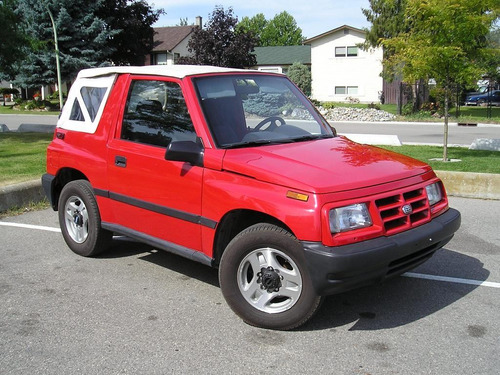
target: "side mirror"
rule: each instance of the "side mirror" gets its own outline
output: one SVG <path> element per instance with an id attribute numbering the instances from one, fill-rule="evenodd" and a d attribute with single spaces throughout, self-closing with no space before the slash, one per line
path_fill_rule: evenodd
<path id="1" fill-rule="evenodd" d="M 199 143 L 191 141 L 173 141 L 168 145 L 165 156 L 165 160 L 185 162 L 189 163 L 194 166 L 198 166 L 203 167 L 203 162 L 204 150 L 203 146 Z"/>

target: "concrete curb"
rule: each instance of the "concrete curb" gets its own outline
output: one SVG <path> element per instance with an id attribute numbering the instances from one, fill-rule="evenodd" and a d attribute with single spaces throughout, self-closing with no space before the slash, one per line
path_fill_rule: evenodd
<path id="1" fill-rule="evenodd" d="M 443 182 L 448 194 L 452 196 L 457 196 L 471 198 L 491 199 L 500 200 L 500 175 L 498 174 L 477 173 L 461 172 L 439 171 L 435 171 L 438 176 Z"/>
<path id="2" fill-rule="evenodd" d="M 448 195 L 453 196 L 471 198 L 500 200 L 500 174 L 475 173 L 442 171 L 435 171 L 437 175 L 443 182 L 446 188 Z M 38 203 L 46 198 L 41 184 L 41 180 L 34 180 L 22 183 L 0 187 L 0 212 L 4 212 L 12 208 L 24 206 L 32 202 Z"/>
<path id="3" fill-rule="evenodd" d="M 25 206 L 32 202 L 37 203 L 42 201 L 46 198 L 41 184 L 41 180 L 34 180 L 17 184 L 4 186 L 0 186 L 0 212 L 4 212 L 12 208 Z"/>

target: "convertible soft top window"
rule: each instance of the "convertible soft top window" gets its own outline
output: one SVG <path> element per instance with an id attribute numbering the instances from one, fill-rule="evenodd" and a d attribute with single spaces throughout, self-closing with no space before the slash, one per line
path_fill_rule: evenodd
<path id="1" fill-rule="evenodd" d="M 197 78 L 195 82 L 204 113 L 212 133 L 218 145 L 223 148 L 251 146 L 263 144 L 294 142 L 334 136 L 331 128 L 299 90 L 285 77 L 268 75 L 239 75 Z"/>

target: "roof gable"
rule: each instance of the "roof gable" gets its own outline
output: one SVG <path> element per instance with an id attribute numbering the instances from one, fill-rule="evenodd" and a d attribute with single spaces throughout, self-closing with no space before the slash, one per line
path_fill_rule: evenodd
<path id="1" fill-rule="evenodd" d="M 154 38 L 155 46 L 152 50 L 156 52 L 163 51 L 170 51 L 172 50 L 191 34 L 196 26 L 176 26 L 172 27 L 164 27 L 154 28 L 155 33 Z"/>
<path id="2" fill-rule="evenodd" d="M 322 38 L 338 32 L 343 30 L 347 30 L 347 32 L 352 31 L 363 34 L 363 35 L 367 34 L 365 30 L 353 27 L 346 25 L 344 25 L 337 28 L 331 30 L 308 39 L 304 41 L 304 44 L 310 44 L 310 43 Z"/>

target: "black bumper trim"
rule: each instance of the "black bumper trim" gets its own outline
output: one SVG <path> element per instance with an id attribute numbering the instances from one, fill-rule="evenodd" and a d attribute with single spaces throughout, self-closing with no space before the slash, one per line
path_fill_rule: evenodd
<path id="1" fill-rule="evenodd" d="M 349 245 L 334 247 L 328 247 L 316 242 L 302 242 L 305 252 L 306 261 L 315 290 L 320 295 L 326 295 L 338 293 L 377 282 L 403 273 L 414 268 L 427 260 L 439 249 L 448 243 L 460 226 L 461 220 L 460 212 L 451 208 L 428 223 L 407 231 L 388 237 L 381 237 Z"/>
<path id="2" fill-rule="evenodd" d="M 47 173 L 46 173 L 41 177 L 41 181 L 44 192 L 47 197 L 52 208 L 55 210 L 57 209 L 57 202 L 55 201 L 53 185 L 54 184 L 55 176 Z"/>

